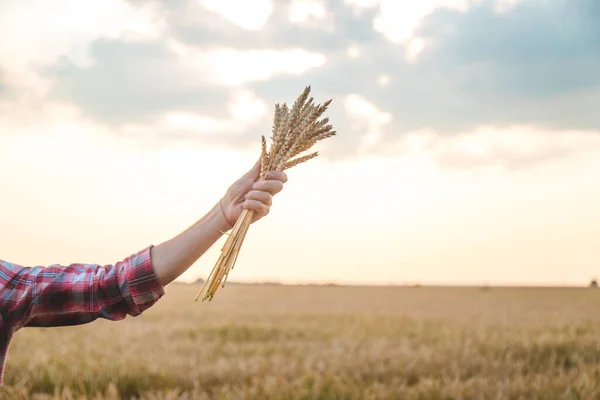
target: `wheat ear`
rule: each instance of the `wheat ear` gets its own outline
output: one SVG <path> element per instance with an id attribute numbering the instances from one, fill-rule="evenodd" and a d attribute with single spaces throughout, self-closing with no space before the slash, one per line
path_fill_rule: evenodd
<path id="1" fill-rule="evenodd" d="M 328 118 L 319 120 L 330 104 L 331 99 L 320 105 L 315 105 L 313 97 L 309 98 L 311 87 L 307 86 L 290 108 L 284 103 L 283 105 L 275 104 L 270 148 L 268 150 L 265 135 L 261 136 L 261 171 L 258 180 L 264 180 L 267 172 L 272 171 L 283 171 L 305 162 L 318 156 L 318 151 L 305 155 L 300 155 L 314 146 L 317 142 L 336 135 Z M 212 300 L 219 287 L 224 287 L 229 275 L 235 264 L 239 255 L 241 247 L 248 231 L 255 217 L 252 211 L 244 209 L 234 225 L 221 251 L 220 256 L 207 279 L 196 296 L 195 302 L 202 296 L 202 300 Z"/>

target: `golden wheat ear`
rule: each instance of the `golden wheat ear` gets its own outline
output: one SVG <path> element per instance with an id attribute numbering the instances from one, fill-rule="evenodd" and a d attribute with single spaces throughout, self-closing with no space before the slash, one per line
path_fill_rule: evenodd
<path id="1" fill-rule="evenodd" d="M 261 136 L 261 168 L 260 179 L 264 179 L 265 174 L 269 171 L 283 171 L 310 160 L 318 156 L 318 151 L 302 156 L 302 153 L 312 148 L 317 142 L 336 135 L 328 118 L 319 119 L 331 104 L 331 99 L 320 105 L 314 103 L 314 98 L 309 97 L 311 87 L 307 86 L 290 108 L 284 103 L 280 105 L 275 103 L 271 136 L 271 145 L 267 149 L 267 141 L 264 135 Z M 224 287 L 228 277 L 236 262 L 242 245 L 251 224 L 254 219 L 254 213 L 248 210 L 244 210 L 236 222 L 223 247 L 220 256 L 207 279 L 196 296 L 195 302 L 202 296 L 202 300 L 212 300 L 219 287 Z"/>

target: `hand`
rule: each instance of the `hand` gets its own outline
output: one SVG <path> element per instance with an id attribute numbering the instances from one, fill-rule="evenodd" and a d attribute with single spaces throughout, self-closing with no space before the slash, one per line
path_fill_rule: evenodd
<path id="1" fill-rule="evenodd" d="M 287 176 L 284 172 L 276 171 L 271 171 L 266 174 L 264 181 L 258 181 L 261 169 L 261 162 L 259 158 L 255 166 L 229 187 L 225 195 L 221 200 L 221 210 L 231 229 L 245 208 L 254 212 L 253 223 L 264 217 L 269 213 L 273 197 L 283 189 L 283 185 L 287 182 Z"/>

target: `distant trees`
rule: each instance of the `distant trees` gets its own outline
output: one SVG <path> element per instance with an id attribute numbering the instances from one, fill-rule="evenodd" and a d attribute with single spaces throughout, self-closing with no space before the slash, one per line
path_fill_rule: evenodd
<path id="1" fill-rule="evenodd" d="M 592 281 L 590 283 L 589 287 L 593 287 L 594 288 L 598 287 L 598 284 L 596 279 L 592 279 Z"/>

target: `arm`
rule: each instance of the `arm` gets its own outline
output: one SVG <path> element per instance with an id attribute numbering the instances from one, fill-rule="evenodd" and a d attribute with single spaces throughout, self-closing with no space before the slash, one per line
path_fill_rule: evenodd
<path id="1" fill-rule="evenodd" d="M 152 248 L 151 255 L 158 280 L 161 285 L 165 286 L 170 283 L 182 274 L 196 261 L 222 236 L 222 232 L 225 232 L 231 228 L 222 211 L 220 205 L 216 205 L 201 219 L 184 231 L 172 239 Z"/>
<path id="2" fill-rule="evenodd" d="M 254 223 L 269 213 L 273 197 L 282 190 L 287 178 L 285 173 L 277 171 L 268 172 L 264 181 L 257 181 L 261 169 L 260 160 L 247 173 L 230 186 L 222 200 L 209 211 L 202 219 L 174 238 L 152 249 L 152 260 L 160 283 L 164 286 L 176 279 L 196 261 L 221 237 L 222 233 L 231 229 L 241 214 L 242 210 L 246 208 L 255 212 Z"/>
<path id="3" fill-rule="evenodd" d="M 150 256 L 151 246 L 128 257 L 122 261 L 110 265 L 80 264 L 25 267 L 0 260 L 0 307 L 5 325 L 12 332 L 24 327 L 41 327 L 79 325 L 101 318 L 115 321 L 124 319 L 128 315 L 137 316 L 161 298 L 165 292 L 155 274 Z"/>
<path id="4" fill-rule="evenodd" d="M 11 332 L 25 326 L 55 326 L 76 325 L 90 322 L 98 318 L 121 320 L 128 315 L 137 316 L 150 307 L 164 295 L 164 287 L 182 274 L 218 240 L 226 230 L 230 230 L 245 207 L 256 212 L 255 222 L 269 213 L 273 195 L 281 191 L 287 178 L 283 172 L 270 172 L 265 181 L 255 182 L 261 169 L 258 163 L 231 186 L 221 201 L 202 218 L 177 236 L 157 246 L 151 246 L 113 265 L 73 264 L 66 266 L 53 265 L 48 267 L 23 267 L 0 260 L 0 312 L 4 320 L 11 328 Z"/>

